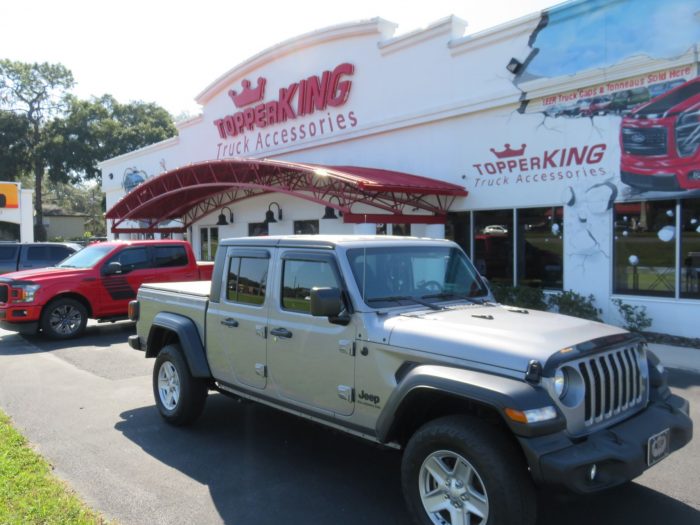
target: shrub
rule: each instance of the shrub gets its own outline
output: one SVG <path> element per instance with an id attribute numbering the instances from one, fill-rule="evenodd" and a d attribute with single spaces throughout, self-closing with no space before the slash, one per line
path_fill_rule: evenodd
<path id="1" fill-rule="evenodd" d="M 593 295 L 586 297 L 573 291 L 569 290 L 550 296 L 548 301 L 550 306 L 556 309 L 557 313 L 578 317 L 595 321 L 601 321 L 600 315 L 603 311 L 595 306 L 595 299 Z"/>
<path id="2" fill-rule="evenodd" d="M 613 299 L 612 302 L 617 308 L 620 315 L 623 319 L 625 328 L 633 332 L 641 332 L 648 328 L 652 325 L 652 320 L 646 313 L 646 306 L 633 306 L 624 302 L 619 299 Z"/>
<path id="3" fill-rule="evenodd" d="M 546 310 L 547 306 L 542 289 L 526 286 L 515 287 L 497 284 L 491 284 L 492 291 L 497 302 L 508 305 L 537 310 Z"/>

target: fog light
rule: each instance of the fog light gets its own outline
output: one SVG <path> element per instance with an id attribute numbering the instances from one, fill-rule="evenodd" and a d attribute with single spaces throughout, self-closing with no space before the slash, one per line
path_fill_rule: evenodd
<path id="1" fill-rule="evenodd" d="M 688 179 L 691 180 L 696 181 L 700 180 L 700 171 L 696 170 L 695 171 L 691 171 L 688 175 Z"/>
<path id="2" fill-rule="evenodd" d="M 597 465 L 593 464 L 590 468 L 588 473 L 589 481 L 593 482 L 595 479 L 597 475 Z"/>

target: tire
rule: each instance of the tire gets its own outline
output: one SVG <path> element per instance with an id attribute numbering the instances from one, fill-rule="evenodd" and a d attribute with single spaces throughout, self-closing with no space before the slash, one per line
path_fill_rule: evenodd
<path id="1" fill-rule="evenodd" d="M 513 444 L 496 428 L 473 416 L 448 416 L 427 423 L 412 436 L 405 450 L 402 461 L 402 488 L 408 506 L 418 525 L 534 525 L 536 516 L 536 494 L 523 457 Z"/>
<path id="2" fill-rule="evenodd" d="M 70 339 L 82 335 L 86 327 L 88 315 L 86 307 L 79 301 L 67 297 L 53 300 L 43 309 L 40 320 L 40 324 L 42 331 L 45 336 L 55 340 L 61 340 Z"/>
<path id="3" fill-rule="evenodd" d="M 156 359 L 153 372 L 153 391 L 156 405 L 161 415 L 168 423 L 179 426 L 184 426 L 190 424 L 198 418 L 202 413 L 208 392 L 208 383 L 205 379 L 193 378 L 183 355 L 181 348 L 177 345 L 167 345 L 161 350 Z"/>

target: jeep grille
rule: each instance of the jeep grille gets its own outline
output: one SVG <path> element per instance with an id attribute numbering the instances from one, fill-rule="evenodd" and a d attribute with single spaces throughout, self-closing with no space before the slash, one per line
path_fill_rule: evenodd
<path id="1" fill-rule="evenodd" d="M 585 422 L 587 426 L 609 419 L 622 412 L 639 405 L 644 399 L 644 386 L 637 353 L 634 349 L 629 347 L 598 355 L 578 362 L 578 367 L 583 377 L 586 389 L 585 401 Z"/>
<path id="2" fill-rule="evenodd" d="M 585 434 L 599 427 L 608 425 L 623 419 L 644 407 L 648 399 L 648 366 L 644 347 L 638 343 L 608 350 L 564 363 L 560 368 L 577 371 L 580 375 L 583 392 L 582 401 L 574 406 L 567 406 L 566 399 L 562 400 L 553 395 L 566 417 L 568 431 L 575 435 Z"/>
<path id="3" fill-rule="evenodd" d="M 665 155 L 667 152 L 667 129 L 664 127 L 654 127 L 650 128 L 622 128 L 622 142 L 624 153 L 643 156 L 652 156 Z"/>

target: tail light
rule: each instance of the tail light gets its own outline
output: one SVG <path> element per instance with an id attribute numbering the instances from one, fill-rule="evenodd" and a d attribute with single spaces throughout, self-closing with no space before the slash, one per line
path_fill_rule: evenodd
<path id="1" fill-rule="evenodd" d="M 140 312 L 140 306 L 138 300 L 131 300 L 128 305 L 128 318 L 132 321 L 138 321 Z"/>

